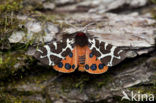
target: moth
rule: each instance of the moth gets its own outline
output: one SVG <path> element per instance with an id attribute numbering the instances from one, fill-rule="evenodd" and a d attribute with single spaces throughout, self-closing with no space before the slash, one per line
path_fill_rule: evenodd
<path id="1" fill-rule="evenodd" d="M 85 33 L 80 31 L 72 34 L 66 38 L 64 38 L 60 41 L 53 41 L 48 44 L 38 48 L 33 56 L 41 62 L 50 66 L 51 66 L 57 71 L 65 73 L 69 73 L 74 72 L 78 67 L 78 70 L 83 72 L 85 71 L 92 74 L 99 74 L 103 73 L 107 71 L 109 67 L 113 66 L 119 63 L 123 60 L 125 59 L 125 51 L 117 47 L 107 43 L 99 40 L 92 36 L 87 33 Z"/>

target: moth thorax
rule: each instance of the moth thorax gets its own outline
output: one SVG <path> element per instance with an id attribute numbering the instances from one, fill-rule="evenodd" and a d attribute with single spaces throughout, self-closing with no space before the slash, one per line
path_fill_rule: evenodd
<path id="1" fill-rule="evenodd" d="M 77 32 L 79 33 L 76 33 L 75 40 L 75 44 L 81 46 L 82 47 L 88 45 L 88 38 L 85 33 L 81 32 Z"/>

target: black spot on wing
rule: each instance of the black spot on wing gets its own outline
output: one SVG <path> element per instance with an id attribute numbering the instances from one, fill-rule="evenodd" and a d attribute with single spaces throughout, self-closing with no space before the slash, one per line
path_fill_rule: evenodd
<path id="1" fill-rule="evenodd" d="M 64 63 L 60 62 L 56 65 L 60 68 L 64 67 L 63 66 L 63 64 Z"/>
<path id="2" fill-rule="evenodd" d="M 70 70 L 71 69 L 71 65 L 68 63 L 65 64 L 65 69 Z"/>
<path id="3" fill-rule="evenodd" d="M 89 69 L 89 65 L 87 63 L 85 66 L 86 71 L 87 70 Z"/>
<path id="4" fill-rule="evenodd" d="M 90 53 L 89 56 L 91 58 L 94 56 L 93 53 Z"/>
<path id="5" fill-rule="evenodd" d="M 95 70 L 97 69 L 97 65 L 96 64 L 92 64 L 90 67 L 90 69 L 94 71 Z"/>
<path id="6" fill-rule="evenodd" d="M 74 63 L 72 66 L 72 69 L 76 68 L 75 67 Z"/>
<path id="7" fill-rule="evenodd" d="M 71 53 L 73 52 L 69 53 L 69 57 L 73 58 L 71 57 L 73 57 L 73 53 Z"/>
<path id="8" fill-rule="evenodd" d="M 104 68 L 105 65 L 102 63 L 103 64 L 99 64 L 98 67 L 100 70 Z"/>

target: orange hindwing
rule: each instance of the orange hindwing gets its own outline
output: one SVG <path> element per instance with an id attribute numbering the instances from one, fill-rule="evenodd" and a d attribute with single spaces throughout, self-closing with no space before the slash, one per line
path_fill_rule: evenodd
<path id="1" fill-rule="evenodd" d="M 86 72 L 93 74 L 100 74 L 106 72 L 108 70 L 108 66 L 107 66 L 104 64 L 99 60 L 98 60 L 96 56 L 92 54 L 91 50 L 88 48 L 86 50 L 86 55 L 85 68 Z"/>
<path id="2" fill-rule="evenodd" d="M 71 53 L 68 53 L 70 54 L 66 56 L 65 59 L 62 60 L 57 64 L 52 67 L 57 71 L 65 73 L 69 73 L 74 72 L 77 67 L 77 55 L 75 51 L 75 49 L 73 49 Z"/>

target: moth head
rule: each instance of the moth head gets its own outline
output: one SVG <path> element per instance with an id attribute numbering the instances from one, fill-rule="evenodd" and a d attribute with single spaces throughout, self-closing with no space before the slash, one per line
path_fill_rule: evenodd
<path id="1" fill-rule="evenodd" d="M 85 37 L 87 35 L 85 33 L 81 32 L 77 32 L 76 35 L 76 37 Z"/>
<path id="2" fill-rule="evenodd" d="M 86 34 L 87 33 L 81 32 L 76 32 L 75 35 L 75 44 L 81 46 L 82 47 L 88 45 L 88 38 Z"/>

